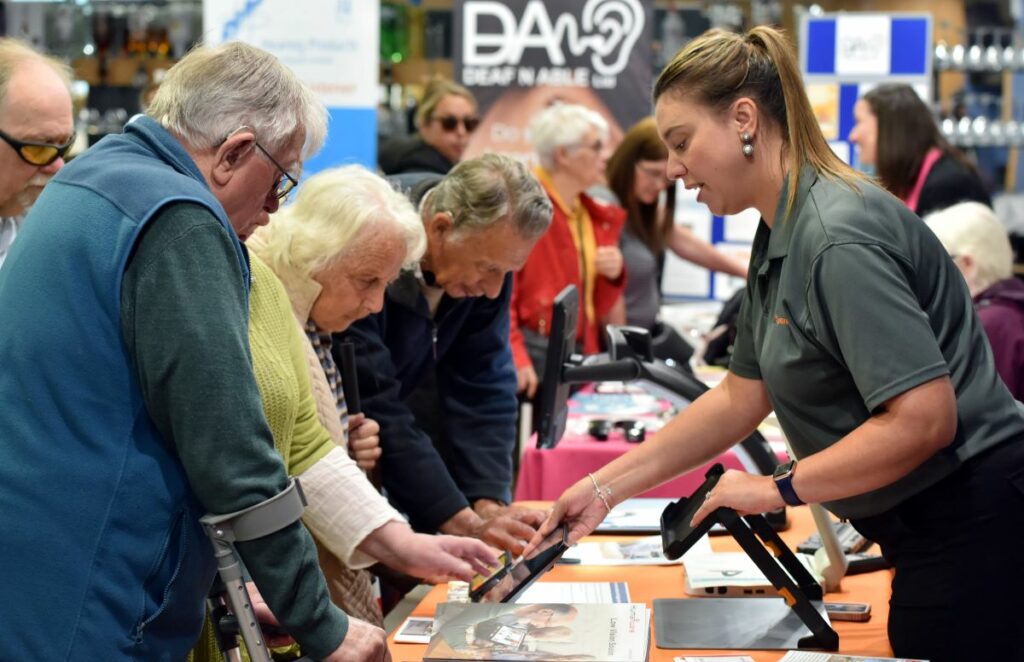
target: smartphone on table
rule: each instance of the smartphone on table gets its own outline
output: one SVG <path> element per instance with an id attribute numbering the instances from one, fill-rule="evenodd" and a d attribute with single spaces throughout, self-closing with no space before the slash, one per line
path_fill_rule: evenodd
<path id="1" fill-rule="evenodd" d="M 826 612 L 831 620 L 836 621 L 848 621 L 862 622 L 870 620 L 871 605 L 864 603 L 826 602 L 824 604 Z"/>

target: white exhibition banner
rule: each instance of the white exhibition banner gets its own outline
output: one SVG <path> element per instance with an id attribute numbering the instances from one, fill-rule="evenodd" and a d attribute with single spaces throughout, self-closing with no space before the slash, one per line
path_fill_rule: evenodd
<path id="1" fill-rule="evenodd" d="M 328 138 L 322 152 L 305 164 L 304 174 L 346 163 L 360 163 L 372 169 L 376 163 L 376 126 L 379 70 L 380 0 L 303 0 L 299 2 L 284 0 L 205 0 L 203 4 L 204 28 L 204 44 L 213 45 L 237 39 L 273 53 L 321 96 L 330 114 Z"/>

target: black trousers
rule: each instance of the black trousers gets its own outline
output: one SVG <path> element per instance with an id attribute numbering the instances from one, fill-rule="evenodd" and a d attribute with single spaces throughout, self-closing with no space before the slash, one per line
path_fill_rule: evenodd
<path id="1" fill-rule="evenodd" d="M 953 474 L 887 512 L 851 522 L 865 536 L 879 543 L 883 554 L 895 568 L 887 633 L 896 656 L 922 658 L 935 662 L 970 662 L 977 661 L 1024 662 L 1024 438 L 1003 443 L 969 460 Z"/>

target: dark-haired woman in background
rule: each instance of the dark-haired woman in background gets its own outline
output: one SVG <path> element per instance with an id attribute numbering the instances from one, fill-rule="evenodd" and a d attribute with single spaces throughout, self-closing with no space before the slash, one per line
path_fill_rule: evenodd
<path id="1" fill-rule="evenodd" d="M 666 176 L 668 152 L 661 140 L 653 117 L 647 117 L 631 127 L 609 160 L 606 169 L 608 185 L 627 212 L 627 220 L 620 239 L 620 246 L 629 276 L 624 290 L 627 324 L 650 329 L 657 358 L 672 359 L 684 366 L 693 350 L 681 338 L 657 319 L 661 301 L 661 281 L 666 249 L 671 249 L 679 257 L 708 269 L 742 277 L 746 276 L 746 263 L 721 252 L 685 227 L 674 223 L 675 187 Z M 662 191 L 666 191 L 664 204 L 659 204 Z"/>
<path id="2" fill-rule="evenodd" d="M 565 490 L 525 553 L 564 521 L 570 525 L 570 544 L 592 531 L 614 505 L 718 456 L 747 435 L 774 409 L 797 460 L 780 466 L 771 477 L 726 470 L 695 513 L 694 525 L 722 506 L 744 513 L 761 513 L 787 504 L 820 503 L 876 542 L 895 569 L 888 623 L 889 639 L 896 655 L 945 662 L 972 660 L 1024 660 L 1024 575 L 1017 571 L 1024 546 L 1024 410 L 1001 381 L 963 279 L 938 239 L 907 207 L 843 163 L 828 146 L 810 104 L 792 47 L 778 31 L 761 25 L 742 35 L 713 30 L 690 42 L 661 73 L 654 89 L 656 126 L 669 151 L 668 175 L 700 190 L 698 199 L 720 216 L 755 207 L 760 214 L 730 368 L 723 381 L 691 403 L 647 441 Z"/>
<path id="3" fill-rule="evenodd" d="M 991 200 L 973 164 L 942 135 L 932 113 L 913 88 L 905 84 L 887 84 L 871 89 L 854 106 L 855 125 L 849 135 L 849 141 L 859 146 L 860 164 L 874 166 L 879 182 L 921 217 L 963 201 L 976 201 L 991 207 Z"/>

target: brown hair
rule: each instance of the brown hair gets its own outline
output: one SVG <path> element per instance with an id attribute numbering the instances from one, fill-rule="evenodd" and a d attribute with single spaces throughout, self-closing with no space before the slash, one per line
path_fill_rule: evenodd
<path id="1" fill-rule="evenodd" d="M 746 97 L 753 99 L 762 115 L 779 129 L 784 145 L 780 158 L 785 158 L 790 181 L 786 205 L 787 215 L 791 209 L 798 189 L 801 166 L 808 164 L 824 177 L 852 185 L 864 178 L 834 154 L 822 134 L 804 88 L 791 45 L 781 31 L 766 26 L 758 26 L 741 35 L 713 29 L 693 40 L 676 55 L 657 78 L 653 95 L 655 103 L 666 92 L 688 97 L 723 114 L 736 99 Z"/>
<path id="2" fill-rule="evenodd" d="M 662 161 L 668 158 L 667 148 L 661 140 L 653 116 L 641 120 L 629 129 L 607 163 L 606 172 L 609 187 L 618 198 L 619 202 L 627 211 L 627 227 L 657 256 L 665 249 L 672 226 L 672 219 L 675 202 L 675 186 L 669 186 L 666 193 L 666 203 L 663 214 L 659 216 L 657 202 L 650 204 L 643 203 L 636 198 L 635 191 L 636 165 L 640 160 Z"/>
<path id="3" fill-rule="evenodd" d="M 477 101 L 471 92 L 463 86 L 451 80 L 436 75 L 428 81 L 417 109 L 415 117 L 416 127 L 422 127 L 432 119 L 433 112 L 442 99 L 447 96 L 461 96 L 477 107 Z"/>
<path id="4" fill-rule="evenodd" d="M 941 133 L 931 112 L 912 87 L 904 84 L 886 84 L 873 89 L 862 97 L 877 119 L 876 160 L 876 173 L 881 184 L 897 197 L 905 198 L 913 188 L 927 152 L 934 147 L 955 159 L 970 172 L 977 174 L 976 168 L 961 152 L 950 144 Z"/>

